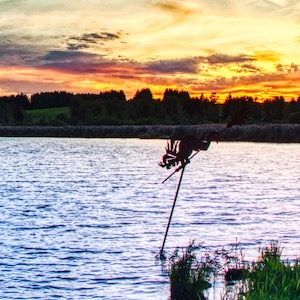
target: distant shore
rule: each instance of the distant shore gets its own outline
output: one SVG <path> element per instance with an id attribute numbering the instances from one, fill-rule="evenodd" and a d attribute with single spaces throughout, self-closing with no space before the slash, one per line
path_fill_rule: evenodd
<path id="1" fill-rule="evenodd" d="M 173 135 L 179 138 L 187 134 L 191 134 L 200 136 L 207 131 L 224 129 L 227 125 L 213 124 L 208 124 L 204 125 L 136 125 L 106 126 L 0 126 L 0 137 L 69 137 L 92 138 L 150 138 L 155 139 L 164 138 L 168 138 Z M 235 126 L 224 131 L 219 137 L 219 141 L 235 141 L 289 143 L 300 143 L 300 124 L 265 124 L 263 125 L 251 125 Z"/>

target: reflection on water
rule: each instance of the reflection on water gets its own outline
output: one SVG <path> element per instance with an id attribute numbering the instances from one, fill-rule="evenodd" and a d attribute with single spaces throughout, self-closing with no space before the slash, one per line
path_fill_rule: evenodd
<path id="1" fill-rule="evenodd" d="M 0 194 L 0 267 L 0 299 L 50 299 L 54 298 L 77 299 L 168 299 L 169 293 L 168 277 L 154 259 L 161 246 L 177 183 L 179 172 L 162 185 L 161 181 L 172 171 L 159 168 L 158 164 L 164 151 L 165 140 L 109 139 L 1 138 L 0 149 Z M 246 258 L 252 259 L 257 256 L 259 244 L 267 244 L 271 240 L 279 240 L 284 248 L 283 255 L 294 256 L 299 255 L 300 201 L 299 179 L 300 175 L 299 144 L 214 143 L 207 152 L 199 153 L 186 169 L 165 247 L 169 256 L 176 246 L 185 246 L 193 239 L 211 247 L 222 247 L 240 241 L 245 250 Z"/>

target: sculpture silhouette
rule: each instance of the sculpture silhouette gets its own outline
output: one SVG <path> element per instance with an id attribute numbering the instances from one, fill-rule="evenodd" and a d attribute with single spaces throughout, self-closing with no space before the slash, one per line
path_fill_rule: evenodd
<path id="1" fill-rule="evenodd" d="M 172 167 L 176 166 L 180 163 L 181 165 L 171 174 L 165 179 L 162 183 L 166 182 L 172 175 L 181 170 L 181 174 L 179 180 L 168 222 L 166 229 L 162 246 L 160 252 L 159 257 L 163 260 L 166 258 L 164 254 L 164 248 L 173 213 L 177 199 L 185 167 L 189 163 L 191 158 L 195 156 L 201 149 L 205 151 L 209 148 L 211 141 L 227 129 L 235 125 L 241 125 L 248 116 L 250 112 L 249 108 L 245 107 L 240 110 L 236 112 L 232 118 L 227 124 L 225 128 L 221 131 L 212 131 L 208 133 L 204 133 L 202 137 L 198 138 L 193 135 L 187 135 L 179 141 L 173 138 L 172 137 L 168 143 L 167 142 L 166 153 L 162 158 L 162 162 L 158 163 L 161 167 L 169 169 Z M 192 156 L 191 155 L 193 151 L 196 151 Z"/>
<path id="2" fill-rule="evenodd" d="M 225 128 L 221 131 L 216 130 L 208 133 L 206 131 L 201 138 L 197 138 L 196 136 L 192 135 L 187 135 L 179 141 L 171 137 L 170 141 L 167 144 L 166 150 L 166 154 L 162 158 L 162 162 L 159 163 L 160 166 L 164 168 L 169 169 L 176 166 L 180 163 L 182 167 L 190 162 L 191 155 L 194 150 L 198 152 L 201 150 L 206 151 L 209 147 L 212 140 L 216 138 L 227 129 L 235 125 L 241 125 L 245 120 L 248 116 L 250 112 L 249 107 L 245 106 L 234 114 L 231 120 L 227 123 Z"/>
<path id="3" fill-rule="evenodd" d="M 201 150 L 206 151 L 209 147 L 212 140 L 218 135 L 218 131 L 213 131 L 204 134 L 201 138 L 197 138 L 196 136 L 192 135 L 187 135 L 179 142 L 172 138 L 168 143 L 166 148 L 166 153 L 163 157 L 159 165 L 168 169 L 179 164 L 184 165 L 190 162 L 189 158 L 193 151 L 199 151 Z"/>

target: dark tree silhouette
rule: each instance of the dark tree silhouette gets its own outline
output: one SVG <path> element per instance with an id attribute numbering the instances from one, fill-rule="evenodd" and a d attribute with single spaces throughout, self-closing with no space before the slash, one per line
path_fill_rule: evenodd
<path id="1" fill-rule="evenodd" d="M 151 91 L 148 87 L 137 91 L 133 98 L 126 102 L 126 95 L 122 90 L 101 92 L 97 94 L 90 93 L 82 94 L 74 94 L 62 91 L 60 92 L 43 92 L 32 95 L 30 99 L 24 94 L 0 97 L 0 103 L 9 105 L 1 111 L 1 124 L 20 124 L 34 125 L 26 116 L 26 110 L 61 107 L 70 107 L 70 115 L 63 121 L 67 124 L 90 125 L 150 125 L 154 124 L 171 125 L 194 125 L 198 124 L 227 122 L 234 112 L 248 105 L 251 110 L 249 117 L 249 123 L 300 123 L 300 95 L 296 100 L 286 101 L 283 96 L 276 96 L 271 99 L 267 99 L 259 101 L 251 96 L 242 96 L 234 97 L 230 93 L 223 104 L 218 102 L 218 96 L 214 93 L 209 96 L 202 94 L 198 97 L 191 97 L 187 91 L 181 91 L 173 89 L 166 89 L 162 99 L 154 99 Z M 10 113 L 14 111 L 13 115 Z"/>
<path id="2" fill-rule="evenodd" d="M 234 125 L 242 125 L 242 124 L 249 115 L 250 114 L 250 110 L 249 107 L 243 107 L 243 108 L 236 112 L 232 118 L 227 124 L 226 128 L 229 128 L 233 126 Z"/>

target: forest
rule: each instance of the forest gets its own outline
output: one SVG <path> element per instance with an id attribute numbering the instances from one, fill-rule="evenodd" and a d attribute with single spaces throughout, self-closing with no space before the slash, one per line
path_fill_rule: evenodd
<path id="1" fill-rule="evenodd" d="M 16 125 L 21 126 L 40 125 L 44 126 L 85 125 L 185 125 L 223 123 L 227 121 L 234 112 L 247 105 L 251 112 L 247 122 L 249 124 L 279 123 L 300 124 L 300 97 L 287 102 L 283 96 L 278 96 L 258 102 L 255 98 L 249 96 L 235 97 L 229 94 L 223 104 L 218 102 L 218 96 L 214 93 L 208 96 L 202 94 L 198 97 L 190 97 L 189 92 L 170 89 L 166 89 L 161 99 L 154 99 L 150 89 L 146 88 L 137 91 L 132 99 L 127 100 L 124 91 L 108 91 L 97 94 L 75 94 L 63 91 L 57 92 L 45 92 L 33 94 L 30 98 L 26 95 L 22 94 L 0 97 L 0 125 Z M 37 116 L 36 111 L 50 112 Z"/>

